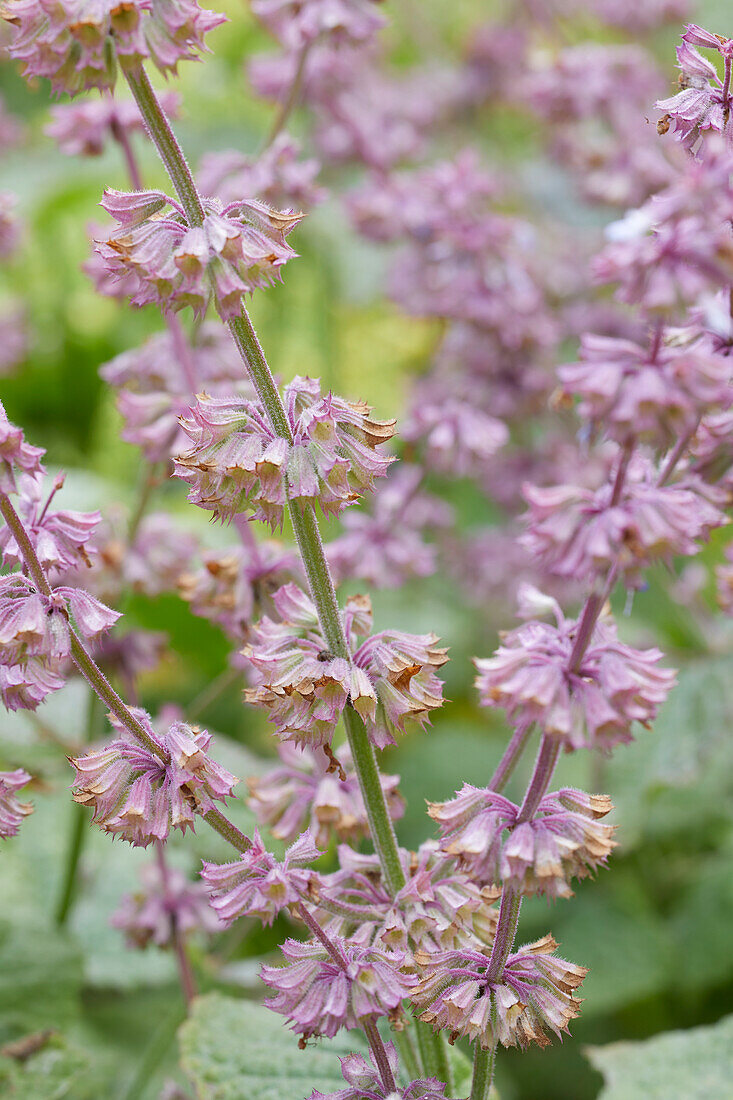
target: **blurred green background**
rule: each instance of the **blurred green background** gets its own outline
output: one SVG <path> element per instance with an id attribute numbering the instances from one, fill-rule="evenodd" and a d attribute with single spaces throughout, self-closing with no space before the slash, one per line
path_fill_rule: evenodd
<path id="1" fill-rule="evenodd" d="M 670 576 L 660 571 L 638 597 L 621 630 L 630 641 L 659 645 L 681 671 L 679 685 L 656 725 L 606 762 L 579 755 L 561 763 L 560 782 L 608 791 L 617 807 L 619 849 L 598 879 L 581 883 L 572 901 L 527 904 L 522 921 L 523 942 L 552 930 L 565 956 L 590 968 L 582 1014 L 571 1038 L 542 1051 L 500 1053 L 498 1083 L 502 1100 L 585 1100 L 598 1095 L 603 1079 L 583 1055 L 584 1047 L 715 1022 L 733 1006 L 733 944 L 729 930 L 733 899 L 733 667 L 730 632 L 710 629 L 705 606 L 695 613 L 675 603 Z M 25 766 L 39 778 L 32 793 L 37 811 L 0 853 L 0 1043 L 46 1026 L 68 1032 L 97 1069 L 83 1062 L 67 1096 L 143 1100 L 158 1096 L 163 1080 L 176 1074 L 175 1030 L 184 1015 L 170 960 L 159 952 L 129 953 L 106 921 L 147 856 L 94 833 L 84 856 L 82 890 L 68 931 L 55 931 L 52 918 L 72 813 L 63 748 L 82 740 L 86 693 L 76 684 L 32 717 L 1 715 L 0 767 Z M 127 187 L 124 169 L 115 150 L 96 160 L 68 160 L 43 133 L 49 102 L 43 89 L 27 89 L 10 64 L 1 65 L 0 89 L 9 107 L 27 126 L 27 139 L 0 164 L 0 189 L 17 192 L 27 231 L 18 257 L 0 272 L 0 306 L 12 296 L 22 300 L 31 330 L 30 352 L 18 372 L 0 380 L 0 394 L 11 420 L 23 425 L 31 442 L 47 447 L 49 464 L 69 470 L 65 503 L 87 509 L 133 499 L 142 470 L 137 449 L 122 442 L 113 394 L 98 378 L 98 366 L 161 328 L 155 310 L 136 311 L 97 296 L 79 267 L 88 254 L 88 226 L 105 186 Z M 337 201 L 330 200 L 298 229 L 299 260 L 289 265 L 282 285 L 254 297 L 252 315 L 271 362 L 282 379 L 309 373 L 346 396 L 367 398 L 381 415 L 400 415 L 411 378 L 422 370 L 439 334 L 435 325 L 403 317 L 382 295 L 385 259 L 354 236 Z M 423 801 L 447 797 L 465 780 L 488 778 L 506 742 L 507 725 L 475 707 L 470 657 L 489 652 L 496 642 L 496 611 L 469 607 L 441 575 L 399 591 L 374 594 L 378 625 L 437 631 L 450 647 L 452 660 L 445 670 L 447 702 L 426 734 L 412 734 L 385 756 L 384 769 L 400 773 L 409 809 L 398 830 L 402 843 L 415 846 L 431 832 Z M 268 128 L 272 108 L 252 97 L 243 74 L 243 59 L 271 44 L 241 5 L 228 3 L 231 22 L 211 35 L 213 56 L 182 71 L 184 114 L 176 129 L 192 162 L 211 149 L 256 150 Z M 195 618 L 177 597 L 133 597 L 123 607 L 127 623 L 167 632 L 171 654 L 144 685 L 144 703 L 152 710 L 165 701 L 191 702 L 226 667 L 228 643 L 216 627 Z M 252 996 L 258 959 L 287 934 L 285 921 L 266 931 L 241 922 L 209 954 L 200 949 L 196 962 L 202 986 Z M 241 776 L 258 769 L 273 750 L 264 722 L 229 692 L 206 711 L 206 726 L 223 733 L 221 760 Z M 468 124 L 445 139 L 447 153 L 469 140 L 506 165 L 536 156 L 536 135 L 526 121 L 504 110 L 473 132 Z M 457 48 L 473 25 L 490 14 L 482 0 L 421 0 L 416 17 L 430 21 L 438 38 Z M 226 858 L 218 839 L 205 828 L 175 849 L 181 865 L 194 869 L 197 857 Z M 413 60 L 410 5 L 387 4 L 398 60 Z M 206 534 L 206 519 L 187 506 L 181 485 L 161 488 L 157 501 Z M 490 520 L 489 506 L 466 485 L 452 493 L 472 523 Z M 147 184 L 164 184 L 163 171 L 151 150 L 136 140 Z M 729 5 L 721 0 L 698 17 L 714 29 L 731 30 Z M 672 75 L 674 30 L 655 43 Z M 724 534 L 701 557 L 711 567 L 720 557 Z M 241 802 L 234 811 L 243 828 L 251 821 Z M 519 773 L 508 795 L 517 794 L 527 773 Z M 349 173 L 324 180 L 342 189 Z"/>

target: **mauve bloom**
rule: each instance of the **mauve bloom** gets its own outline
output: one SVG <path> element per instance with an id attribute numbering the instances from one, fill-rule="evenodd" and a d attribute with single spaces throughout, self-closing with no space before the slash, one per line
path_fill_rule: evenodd
<path id="1" fill-rule="evenodd" d="M 66 681 L 57 668 L 57 663 L 42 656 L 37 657 L 33 656 L 26 659 L 19 664 L 7 663 L 0 658 L 0 695 L 5 706 L 10 712 L 21 709 L 34 710 L 49 694 L 62 688 Z"/>
<path id="2" fill-rule="evenodd" d="M 693 555 L 699 552 L 698 540 L 706 540 L 712 530 L 728 522 L 726 516 L 704 496 L 701 487 L 688 478 L 685 484 L 660 485 L 658 472 L 647 459 L 637 456 L 630 463 L 617 503 L 613 503 L 614 486 L 609 481 L 596 491 L 576 485 L 560 485 L 544 488 L 526 484 L 523 491 L 529 507 L 525 519 L 527 530 L 521 539 L 522 544 L 552 572 L 559 576 L 580 579 L 597 576 L 617 564 L 628 587 L 638 587 L 642 584 L 641 570 L 655 561 L 670 562 L 675 555 Z"/>
<path id="3" fill-rule="evenodd" d="M 495 903 L 501 891 L 484 886 L 479 887 L 468 872 L 462 869 L 453 858 L 440 851 L 434 840 L 423 843 L 415 853 L 399 849 L 400 860 L 407 882 L 394 896 L 383 884 L 378 856 L 359 854 L 344 844 L 338 848 L 339 871 L 320 877 L 320 897 L 324 903 L 318 917 L 346 940 L 403 951 L 411 961 L 416 951 L 434 952 L 468 945 L 479 948 L 493 939 L 498 914 Z M 357 916 L 333 916 L 327 904 L 329 898 L 335 898 L 346 906 L 354 906 Z"/>
<path id="4" fill-rule="evenodd" d="M 453 1037 L 463 1036 L 489 1050 L 499 1042 L 506 1047 L 517 1046 L 524 1048 L 532 1042 L 544 1047 L 549 1041 L 545 1033 L 547 1028 L 559 1036 L 568 1030 L 568 1023 L 579 1014 L 579 1002 L 572 996 L 588 971 L 553 955 L 558 944 L 549 935 L 510 954 L 499 977 L 490 981 L 487 975 L 489 960 L 488 953 L 467 949 L 444 952 L 422 958 L 423 977 L 410 995 L 423 1021 L 430 1023 L 437 1030 L 447 1029 Z"/>
<path id="5" fill-rule="evenodd" d="M 33 804 L 20 802 L 16 796 L 18 791 L 31 781 L 32 776 L 23 769 L 19 768 L 13 771 L 0 772 L 0 838 L 6 839 L 16 835 L 24 817 L 33 812 Z"/>
<path id="6" fill-rule="evenodd" d="M 30 580 L 19 572 L 0 577 L 0 662 L 11 665 L 23 663 L 28 657 L 45 657 L 55 660 L 69 656 L 71 646 L 69 627 L 71 621 L 83 638 L 91 639 L 110 628 L 120 616 L 88 593 L 80 589 L 63 586 L 55 588 L 49 596 L 37 591 Z"/>
<path id="7" fill-rule="evenodd" d="M 584 747 L 608 751 L 616 745 L 632 741 L 631 726 L 636 720 L 646 725 L 653 720 L 675 682 L 675 671 L 658 667 L 663 655 L 658 649 L 637 650 L 621 642 L 609 617 L 599 621 L 576 668 L 569 667 L 579 623 L 564 618 L 556 601 L 550 600 L 548 605 L 554 612 L 557 625 L 532 620 L 503 636 L 501 645 L 492 658 L 475 660 L 478 673 L 476 684 L 482 706 L 505 708 L 512 723 L 536 722 L 543 732 L 560 739 L 568 751 Z"/>
<path id="8" fill-rule="evenodd" d="M 504 423 L 468 402 L 450 398 L 431 404 L 418 392 L 410 414 L 404 423 L 402 433 L 406 441 L 422 446 L 425 465 L 449 476 L 481 478 L 488 462 L 509 439 L 509 431 Z"/>
<path id="9" fill-rule="evenodd" d="M 195 812 L 205 813 L 212 809 L 214 800 L 226 801 L 238 779 L 207 756 L 211 736 L 207 732 L 176 721 L 162 738 L 153 729 L 149 716 L 138 708 L 132 710 L 159 749 L 159 754 L 154 754 L 140 745 L 127 730 L 105 747 L 71 760 L 76 776 L 72 790 L 74 801 L 92 808 L 94 821 L 106 832 L 120 836 L 136 846 L 146 846 L 154 840 L 165 840 L 171 829 L 193 828 Z"/>
<path id="10" fill-rule="evenodd" d="M 386 25 L 386 20 L 377 10 L 377 0 L 252 0 L 252 11 L 265 25 L 272 34 L 288 49 L 299 49 L 323 36 L 339 42 L 362 42 L 369 39 Z"/>
<path id="11" fill-rule="evenodd" d="M 29 333 L 24 309 L 13 302 L 8 309 L 3 309 L 0 313 L 0 377 L 9 374 L 25 359 L 28 350 L 29 340 Z M 0 456 L 0 465 L 3 460 Z"/>
<path id="12" fill-rule="evenodd" d="M 198 176 L 201 193 L 215 195 L 224 203 L 232 202 L 242 195 L 250 195 L 277 209 L 294 208 L 300 210 L 312 208 L 324 200 L 327 192 L 315 183 L 321 166 L 315 158 L 299 159 L 301 145 L 286 133 L 281 133 L 258 157 L 248 156 L 234 150 L 205 154 L 200 165 Z"/>
<path id="13" fill-rule="evenodd" d="M 318 847 L 326 849 L 332 834 L 345 841 L 369 834 L 367 815 L 348 745 L 341 746 L 334 753 L 327 753 L 323 748 L 298 746 L 288 742 L 280 742 L 277 746 L 280 763 L 264 775 L 248 778 L 249 804 L 261 824 L 266 825 L 277 839 L 290 842 L 306 828 L 310 830 Z M 399 776 L 387 775 L 380 771 L 380 781 L 390 817 L 395 821 L 403 816 L 405 805 L 398 789 Z"/>
<path id="14" fill-rule="evenodd" d="M 414 1080 L 405 1086 L 398 1085 L 396 1092 L 386 1093 L 372 1050 L 369 1050 L 369 1061 L 360 1054 L 350 1054 L 340 1059 L 343 1077 L 347 1083 L 347 1087 L 325 1095 L 316 1089 L 308 1100 L 444 1100 L 446 1086 L 435 1078 Z M 395 1045 L 391 1042 L 386 1042 L 385 1050 L 393 1079 L 399 1081 L 399 1063 Z"/>
<path id="15" fill-rule="evenodd" d="M 90 99 L 50 107 L 52 120 L 45 128 L 45 133 L 56 141 L 61 152 L 70 156 L 101 156 L 111 139 L 122 133 L 128 134 L 143 133 L 144 129 L 142 118 L 135 102 L 103 95 L 98 99 Z M 176 118 L 180 106 L 180 94 L 168 90 L 158 97 L 166 116 Z"/>
<path id="16" fill-rule="evenodd" d="M 67 92 L 72 95 L 86 88 L 112 89 L 116 80 L 116 60 L 125 68 L 134 68 L 149 57 L 162 73 L 176 73 L 178 61 L 195 59 L 205 49 L 204 35 L 225 21 L 225 17 L 199 7 L 195 0 L 98 0 L 93 4 L 83 0 L 8 0 L 2 16 L 16 28 L 9 49 L 10 56 L 20 61 L 27 79 L 40 76 L 50 79 L 54 93 Z"/>
<path id="17" fill-rule="evenodd" d="M 120 906 L 112 915 L 109 923 L 124 934 L 126 946 L 143 950 L 150 944 L 163 948 L 173 947 L 175 932 L 185 935 L 194 932 L 214 933 L 224 928 L 209 904 L 207 892 L 203 884 L 189 882 L 178 868 L 166 867 L 164 872 L 157 863 L 143 866 L 139 874 L 141 888 L 123 897 Z"/>
<path id="18" fill-rule="evenodd" d="M 733 103 L 730 86 L 730 69 L 733 56 L 733 41 L 711 33 L 694 24 L 688 24 L 681 43 L 677 48 L 678 67 L 681 71 L 679 82 L 681 90 L 671 97 L 658 100 L 654 106 L 666 113 L 659 127 L 674 123 L 674 130 L 685 147 L 693 150 L 706 130 L 721 133 L 729 146 L 733 146 L 733 127 L 731 123 L 731 107 Z M 718 51 L 724 59 L 726 74 L 722 82 L 714 65 L 697 51 L 697 46 Z"/>
<path id="19" fill-rule="evenodd" d="M 161 192 L 147 191 L 126 193 L 107 189 L 101 206 L 118 221 L 118 226 L 96 242 L 96 250 L 102 258 L 109 274 L 127 281 L 132 275 L 136 285 L 130 301 L 139 306 L 154 302 L 168 310 L 178 310 L 190 305 L 196 315 L 203 317 L 212 291 L 222 318 L 229 319 L 241 315 L 241 297 L 257 288 L 271 286 L 281 278 L 280 267 L 296 254 L 284 239 L 303 217 L 291 211 L 280 212 L 254 200 L 238 200 L 225 206 L 215 198 L 202 198 L 204 213 L 203 225 L 190 227 L 178 202 Z"/>
<path id="20" fill-rule="evenodd" d="M 18 475 L 36 475 L 44 471 L 40 460 L 45 450 L 26 444 L 22 430 L 9 422 L 3 406 L 0 401 L 0 490 L 6 493 L 14 493 L 18 491 L 18 484 L 16 479 Z"/>
<path id="21" fill-rule="evenodd" d="M 21 237 L 21 225 L 14 211 L 17 200 L 16 196 L 9 192 L 0 192 L 0 259 L 7 260 L 17 250 Z"/>
<path id="22" fill-rule="evenodd" d="M 342 1028 L 359 1028 L 363 1021 L 398 1015 L 404 998 L 408 995 L 416 979 L 402 970 L 405 961 L 404 954 L 371 947 L 362 947 L 332 936 L 332 942 L 341 959 L 338 964 L 318 941 L 302 942 L 288 938 L 281 947 L 288 964 L 281 967 L 262 966 L 261 976 L 265 984 L 276 990 L 275 996 L 266 1001 L 267 1007 L 286 1016 L 293 1030 L 300 1033 L 304 1039 L 322 1035 L 332 1038 Z"/>
<path id="23" fill-rule="evenodd" d="M 281 525 L 286 500 L 318 501 L 324 513 L 337 513 L 372 488 L 375 478 L 384 476 L 393 459 L 376 449 L 391 439 L 395 422 L 372 419 L 369 406 L 329 394 L 321 396 L 319 381 L 298 376 L 284 388 L 283 401 L 293 443 L 275 432 L 261 402 L 199 396 L 190 417 L 180 422 L 194 447 L 176 459 L 175 475 L 192 485 L 187 499 L 223 518 L 250 511 L 273 528 Z"/>
<path id="24" fill-rule="evenodd" d="M 429 804 L 428 813 L 440 826 L 442 849 L 460 859 L 467 872 L 478 881 L 503 884 L 518 889 L 524 894 L 543 894 L 553 898 L 570 896 L 569 879 L 585 877 L 604 863 L 616 843 L 611 839 L 615 828 L 598 822 L 613 808 L 609 798 L 602 795 L 589 795 L 577 790 L 566 788 L 545 796 L 531 820 L 520 821 L 520 808 L 496 792 L 466 784 L 453 799 L 441 804 Z"/>
<path id="25" fill-rule="evenodd" d="M 714 354 L 704 341 L 676 342 L 672 333 L 667 340 L 652 338 L 648 349 L 630 341 L 585 333 L 581 340 L 580 362 L 560 367 L 558 373 L 565 393 L 579 397 L 578 413 L 584 419 L 590 420 L 596 428 L 622 443 L 633 436 L 659 447 L 667 447 L 695 428 L 702 414 L 730 400 L 731 366 L 725 357 Z"/>
<path id="26" fill-rule="evenodd" d="M 223 925 L 228 928 L 240 916 L 258 917 L 264 925 L 270 925 L 281 910 L 308 898 L 314 888 L 317 894 L 317 875 L 303 868 L 322 854 L 316 846 L 310 831 L 303 832 L 286 851 L 282 861 L 278 861 L 265 847 L 257 830 L 255 830 L 251 848 L 235 861 L 221 865 L 204 861 L 201 876 L 210 899 L 210 903 Z"/>
<path id="27" fill-rule="evenodd" d="M 95 549 L 89 544 L 102 517 L 99 512 L 85 513 L 67 510 L 51 511 L 49 505 L 57 490 L 63 486 L 64 475 L 56 475 L 49 495 L 43 495 L 44 484 L 41 478 L 24 479 L 21 495 L 15 506 L 38 557 L 45 571 L 71 569 L 90 565 L 89 553 Z M 23 564 L 23 555 L 9 527 L 5 525 L 0 531 L 0 556 L 4 564 L 10 568 Z"/>
<path id="28" fill-rule="evenodd" d="M 352 649 L 351 661 L 331 654 L 322 638 L 314 604 L 296 585 L 287 584 L 272 597 L 282 621 L 275 622 L 266 617 L 258 625 L 244 653 L 255 670 L 256 686 L 245 694 L 248 701 L 268 708 L 278 736 L 312 746 L 328 744 L 344 707 L 352 705 L 364 722 L 371 740 L 379 747 L 394 743 L 396 732 L 404 732 L 407 721 L 413 720 L 424 726 L 431 710 L 442 704 L 442 685 L 433 671 L 446 662 L 446 651 L 437 646 L 437 635 L 412 635 L 397 631 L 380 632 L 357 644 L 370 631 L 372 619 L 370 600 L 362 595 L 348 598 L 343 614 L 345 632 Z"/>
<path id="29" fill-rule="evenodd" d="M 450 527 L 453 519 L 450 506 L 419 488 L 424 474 L 419 467 L 399 463 L 375 493 L 368 507 L 348 509 L 341 518 L 342 533 L 326 546 L 326 555 L 335 580 L 359 579 L 377 588 L 398 588 L 411 578 L 431 575 L 437 569 L 436 548 L 425 541 L 426 532 Z"/>

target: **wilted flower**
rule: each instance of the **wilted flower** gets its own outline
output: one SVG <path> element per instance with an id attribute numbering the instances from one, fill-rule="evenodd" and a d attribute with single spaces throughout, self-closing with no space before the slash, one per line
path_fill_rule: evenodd
<path id="1" fill-rule="evenodd" d="M 358 639 L 368 635 L 371 625 L 371 604 L 366 596 L 349 597 L 343 614 L 345 631 L 353 650 L 351 660 L 331 654 L 322 638 L 314 604 L 293 584 L 282 587 L 273 597 L 281 622 L 264 618 L 254 632 L 251 643 L 244 652 L 254 668 L 258 685 L 246 694 L 249 702 L 267 707 L 279 735 L 311 746 L 329 744 L 336 724 L 346 705 L 353 707 L 363 720 L 371 739 L 379 748 L 394 742 L 395 732 L 404 732 L 406 721 L 413 720 L 424 726 L 431 710 L 442 704 L 442 685 L 433 672 L 447 661 L 445 649 L 437 647 L 437 635 L 411 635 L 396 631 L 376 633 L 357 646 Z"/>
<path id="2" fill-rule="evenodd" d="M 304 942 L 288 939 L 282 946 L 282 951 L 288 961 L 287 965 L 280 967 L 262 966 L 261 979 L 277 993 L 265 1003 L 269 1008 L 287 1017 L 292 1029 L 306 1038 L 322 1035 L 332 1038 L 341 1028 L 359 1028 L 363 1021 L 398 1015 L 403 1000 L 415 983 L 415 978 L 402 970 L 405 960 L 403 954 L 372 947 L 364 948 L 337 938 L 331 938 L 339 959 L 338 963 L 320 942 Z"/>
<path id="3" fill-rule="evenodd" d="M 148 56 L 163 73 L 176 72 L 179 61 L 193 59 L 205 49 L 204 35 L 225 21 L 225 17 L 199 7 L 195 0 L 101 0 L 94 4 L 79 0 L 8 0 L 3 9 L 3 17 L 16 28 L 9 49 L 10 55 L 22 63 L 24 75 L 29 79 L 39 76 L 49 78 L 53 91 L 74 94 L 86 88 L 111 89 L 115 82 L 117 60 L 124 69 L 134 69 Z"/>
<path id="4" fill-rule="evenodd" d="M 675 681 L 675 671 L 657 667 L 663 655 L 658 649 L 637 650 L 618 640 L 615 627 L 608 617 L 599 621 L 576 668 L 570 665 L 579 623 L 564 618 L 557 603 L 552 599 L 548 604 L 555 616 L 557 625 L 532 620 L 503 636 L 502 643 L 492 658 L 475 660 L 478 675 L 476 681 L 481 703 L 487 707 L 504 707 L 513 722 L 536 722 L 543 732 L 561 739 L 567 751 L 584 747 L 606 750 L 632 739 L 631 726 L 636 721 L 646 724 L 652 721 Z"/>
<path id="5" fill-rule="evenodd" d="M 320 747 L 298 746 L 290 742 L 279 742 L 277 748 L 281 763 L 263 775 L 249 778 L 250 804 L 260 822 L 267 825 L 275 838 L 288 842 L 307 827 L 311 832 L 318 847 L 327 848 L 332 833 L 344 841 L 368 834 L 368 819 L 348 745 L 342 746 L 333 753 Z M 380 781 L 389 813 L 394 821 L 404 814 L 404 802 L 398 790 L 399 776 L 387 775 L 380 771 Z"/>
<path id="6" fill-rule="evenodd" d="M 124 933 L 127 946 L 144 950 L 150 943 L 161 948 L 173 947 L 175 932 L 185 936 L 193 932 L 214 933 L 224 928 L 209 904 L 207 892 L 203 884 L 189 882 L 181 871 L 172 867 L 161 868 L 158 863 L 144 865 L 140 872 L 141 888 L 123 897 L 120 906 L 110 918 L 110 924 Z"/>
<path id="7" fill-rule="evenodd" d="M 559 1037 L 568 1030 L 568 1023 L 579 1014 L 579 1002 L 573 995 L 587 973 L 585 969 L 554 956 L 557 944 L 549 935 L 509 955 L 500 975 L 493 979 L 488 978 L 489 958 L 486 953 L 467 949 L 444 952 L 421 958 L 424 976 L 410 995 L 423 1020 L 433 1025 L 435 1030 L 447 1030 L 455 1037 L 464 1036 L 488 1050 L 497 1045 L 527 1047 L 532 1041 L 543 1047 L 549 1042 L 544 1030 L 549 1029 Z"/>
<path id="8" fill-rule="evenodd" d="M 17 792 L 29 783 L 32 777 L 24 770 L 20 768 L 13 771 L 0 772 L 0 838 L 8 838 L 16 835 L 24 817 L 33 812 L 33 804 L 20 802 L 16 796 Z"/>
<path id="9" fill-rule="evenodd" d="M 374 479 L 385 474 L 392 459 L 376 449 L 393 435 L 394 421 L 372 420 L 368 405 L 350 402 L 330 394 L 322 397 L 318 381 L 298 376 L 284 388 L 284 404 L 292 441 L 275 432 L 260 402 L 199 396 L 189 418 L 180 422 L 194 445 L 190 451 L 177 457 L 175 474 L 192 485 L 188 499 L 218 516 L 228 517 L 249 511 L 273 527 L 281 525 L 286 500 L 318 501 L 324 512 L 339 512 L 373 487 Z"/>
<path id="10" fill-rule="evenodd" d="M 190 226 L 180 205 L 162 192 L 148 191 L 127 193 L 107 189 L 102 205 L 120 225 L 96 242 L 96 249 L 111 276 L 127 281 L 133 276 L 132 304 L 139 306 L 154 302 L 165 309 L 175 311 L 190 305 L 197 315 L 203 316 L 212 293 L 222 318 L 229 319 L 241 315 L 241 297 L 257 288 L 271 286 L 280 278 L 280 267 L 296 255 L 284 238 L 303 217 L 293 212 L 280 212 L 254 200 L 240 200 L 224 205 L 215 198 L 203 198 L 204 219 L 200 226 Z"/>
<path id="11" fill-rule="evenodd" d="M 396 1092 L 386 1093 L 372 1050 L 369 1051 L 369 1061 L 361 1054 L 349 1054 L 341 1059 L 342 1074 L 347 1083 L 347 1087 L 325 1095 L 316 1089 L 308 1100 L 444 1100 L 446 1086 L 435 1078 L 414 1080 L 405 1086 L 398 1085 Z M 385 1049 L 392 1076 L 396 1082 L 399 1078 L 399 1066 L 396 1048 L 392 1042 L 386 1042 Z"/>
<path id="12" fill-rule="evenodd" d="M 212 907 L 224 925 L 228 926 L 240 916 L 258 917 L 264 924 L 270 924 L 282 909 L 299 902 L 308 896 L 314 873 L 303 869 L 305 865 L 314 861 L 322 854 L 317 848 L 309 831 L 304 832 L 286 851 L 283 861 L 278 861 L 265 847 L 256 829 L 251 846 L 237 861 L 221 865 L 204 861 L 201 873 Z"/>
<path id="13" fill-rule="evenodd" d="M 570 897 L 569 879 L 585 877 L 605 862 L 616 843 L 611 839 L 615 828 L 598 822 L 613 808 L 609 798 L 602 795 L 589 795 L 567 787 L 544 797 L 532 819 L 522 821 L 519 807 L 494 791 L 465 784 L 454 798 L 443 804 L 429 804 L 428 814 L 440 824 L 442 849 L 458 857 L 475 880 L 507 885 L 525 894 L 538 893 L 553 897 Z"/>
<path id="14" fill-rule="evenodd" d="M 215 800 L 226 801 L 238 779 L 208 757 L 207 752 L 211 737 L 207 732 L 180 722 L 174 723 L 163 738 L 157 736 L 146 713 L 136 708 L 133 712 L 160 750 L 155 755 L 137 743 L 129 732 L 123 729 L 120 736 L 103 749 L 92 751 L 71 761 L 77 773 L 72 791 L 75 802 L 92 807 L 94 820 L 104 831 L 120 836 L 136 846 L 146 846 L 154 840 L 165 840 L 171 829 L 193 828 L 195 812 L 207 813 Z"/>

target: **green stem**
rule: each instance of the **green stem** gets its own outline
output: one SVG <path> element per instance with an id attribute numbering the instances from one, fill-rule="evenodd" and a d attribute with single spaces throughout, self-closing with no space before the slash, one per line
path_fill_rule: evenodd
<path id="1" fill-rule="evenodd" d="M 422 1071 L 425 1077 L 435 1077 L 446 1084 L 448 1094 L 453 1093 L 452 1082 L 452 1076 L 444 1039 L 441 1033 L 436 1034 L 427 1023 L 417 1020 L 415 1026 L 415 1030 Z"/>
<path id="2" fill-rule="evenodd" d="M 413 1044 L 411 1039 L 409 1029 L 394 1032 L 394 1040 L 399 1052 L 401 1062 L 409 1077 L 414 1080 L 420 1078 L 421 1070 Z"/>
<path id="3" fill-rule="evenodd" d="M 87 651 L 69 622 L 70 647 L 72 660 L 99 698 L 119 720 L 151 754 L 161 758 L 161 746 L 151 738 L 147 731 L 129 709 Z M 29 537 L 7 494 L 0 491 L 0 512 L 11 531 L 21 552 L 25 566 L 38 591 L 47 596 L 51 596 L 52 590 Z M 212 809 L 202 816 L 212 827 L 241 852 L 249 850 L 252 842 L 217 809 Z"/>
<path id="4" fill-rule="evenodd" d="M 55 917 L 57 926 L 62 927 L 67 922 L 78 887 L 78 874 L 81 858 L 89 832 L 89 820 L 85 806 L 73 803 L 71 807 L 72 817 L 61 891 Z M 92 743 L 100 729 L 103 714 L 99 705 L 100 700 L 94 692 L 90 690 L 88 699 L 87 720 L 85 735 L 85 744 Z"/>
<path id="5" fill-rule="evenodd" d="M 486 1051 L 478 1045 L 474 1056 L 472 1086 L 469 1100 L 488 1100 L 492 1086 L 496 1054 L 496 1046 Z"/>

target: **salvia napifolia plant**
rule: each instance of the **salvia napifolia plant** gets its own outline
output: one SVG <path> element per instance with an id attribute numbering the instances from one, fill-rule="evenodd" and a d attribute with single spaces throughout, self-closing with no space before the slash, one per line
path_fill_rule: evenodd
<path id="1" fill-rule="evenodd" d="M 642 587 L 647 567 L 693 555 L 726 517 L 731 491 L 733 295 L 732 40 L 689 23 L 677 48 L 681 87 L 671 96 L 642 45 L 566 44 L 540 5 L 526 3 L 475 35 L 460 66 L 394 75 L 380 40 L 390 7 L 367 0 L 251 0 L 252 12 L 277 41 L 279 53 L 250 59 L 255 90 L 277 102 L 270 133 L 258 157 L 219 152 L 204 157 L 196 182 L 171 127 L 180 98 L 155 92 L 150 70 L 174 77 L 181 62 L 205 56 L 207 34 L 224 20 L 191 0 L 5 0 L 10 52 L 28 80 L 47 79 L 55 93 L 85 96 L 55 107 L 48 131 L 69 156 L 94 155 L 114 143 L 128 172 L 130 190 L 106 189 L 87 270 L 99 293 L 162 311 L 160 333 L 101 367 L 115 391 L 125 439 L 140 448 L 150 471 L 130 522 L 58 507 L 63 478 L 46 475 L 42 453 L 0 409 L 0 687 L 6 708 L 33 710 L 72 677 L 82 677 L 107 711 L 112 731 L 71 758 L 73 799 L 102 831 L 156 852 L 136 894 L 125 898 L 113 921 L 131 945 L 173 948 L 187 999 L 197 993 L 186 945 L 190 931 L 214 932 L 249 917 L 270 924 L 285 911 L 294 923 L 278 962 L 261 969 L 269 1008 L 282 1015 L 301 1046 L 360 1031 L 342 1065 L 344 1087 L 311 1100 L 435 1100 L 456 1095 L 449 1044 L 466 1039 L 474 1061 L 469 1100 L 488 1100 L 498 1047 L 544 1045 L 567 1032 L 580 1011 L 583 960 L 566 960 L 551 934 L 524 943 L 521 908 L 525 897 L 570 898 L 573 882 L 606 866 L 616 844 L 608 796 L 554 784 L 558 761 L 568 753 L 608 754 L 654 720 L 676 679 L 659 648 L 635 648 L 613 618 L 610 597 Z M 325 199 L 318 159 L 304 157 L 286 127 L 295 110 L 308 117 L 314 151 L 332 166 L 349 163 L 359 175 L 344 204 L 358 234 L 389 249 L 388 293 L 403 312 L 440 322 L 431 367 L 411 388 L 397 463 L 394 422 L 302 375 L 279 387 L 247 312 L 248 296 L 267 292 L 295 256 L 303 213 Z M 447 647 L 435 634 L 376 628 L 368 595 L 337 596 L 334 578 L 392 588 L 437 571 L 519 616 L 492 655 L 475 659 L 478 702 L 504 712 L 511 736 L 494 774 L 471 775 L 450 800 L 427 804 L 435 835 L 414 853 L 400 847 L 394 827 L 404 810 L 397 777 L 380 770 L 380 754 L 441 707 Z M 262 709 L 277 742 L 278 766 L 249 781 L 249 798 L 263 831 L 245 835 L 227 816 L 239 779 L 219 763 L 211 735 L 174 706 L 152 716 L 139 706 L 138 675 L 158 659 L 162 640 L 139 630 L 121 633 L 114 605 L 129 591 L 173 591 L 231 638 L 233 673 L 246 678 L 246 704 Z M 468 147 L 447 155 L 439 136 L 490 99 L 521 105 L 538 118 L 549 153 L 575 175 L 588 203 L 630 211 L 613 222 L 597 255 L 514 212 L 505 182 Z M 190 503 L 230 527 L 231 546 L 207 550 L 149 503 L 164 475 L 184 483 Z M 169 837 L 194 829 L 200 816 L 232 846 L 230 863 L 206 862 L 191 884 L 165 858 Z M 500 509 L 502 520 L 458 543 L 450 507 L 433 489 L 467 478 Z M 636 38 L 681 13 L 680 4 L 599 3 L 593 14 Z M 0 773 L 0 836 L 14 836 L 32 809 L 22 792 L 32 776 L 20 769 Z M 142 140 L 153 142 L 171 181 L 165 190 L 147 190 L 135 149 Z M 0 253 L 7 258 L 20 244 L 11 195 L 0 196 Z M 3 317 L 0 356 L 16 357 L 25 338 L 22 316 Z M 535 754 L 526 789 L 513 800 L 504 791 L 525 751 Z M 731 610 L 733 565 L 720 568 L 721 602 Z M 341 516 L 340 534 L 324 544 L 321 520 Z M 59 918 L 73 902 L 73 861 Z M 296 546 L 275 540 L 287 521 Z M 0 141 L 17 139 L 1 115 Z M 645 120 L 656 104 L 659 134 Z"/>

